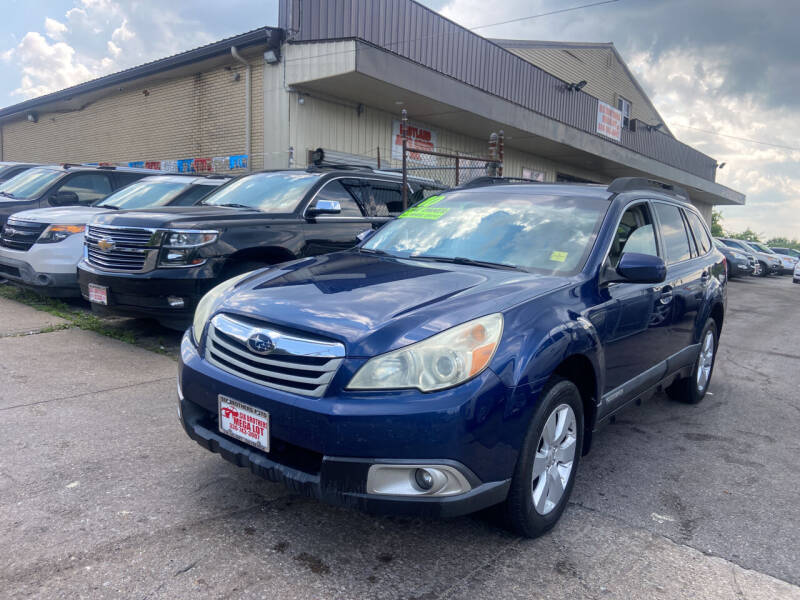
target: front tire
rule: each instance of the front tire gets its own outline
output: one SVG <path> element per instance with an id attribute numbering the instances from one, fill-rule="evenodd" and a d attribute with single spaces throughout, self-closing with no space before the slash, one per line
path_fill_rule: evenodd
<path id="1" fill-rule="evenodd" d="M 760 271 L 759 276 L 762 277 L 766 277 L 769 275 L 769 271 L 767 266 L 764 262 L 759 262 L 760 267 Z"/>
<path id="2" fill-rule="evenodd" d="M 702 401 L 706 394 L 710 383 L 716 356 L 718 341 L 717 328 L 714 319 L 709 319 L 706 324 L 700 336 L 700 351 L 692 369 L 690 376 L 679 379 L 667 388 L 666 392 L 672 399 L 691 404 L 696 404 Z"/>
<path id="3" fill-rule="evenodd" d="M 533 538 L 542 535 L 554 527 L 563 512 L 571 494 L 579 461 L 582 453 L 583 433 L 583 405 L 579 391 L 572 382 L 561 378 L 554 378 L 543 391 L 540 403 L 530 424 L 518 459 L 508 497 L 504 506 L 506 518 L 509 526 L 520 535 Z"/>

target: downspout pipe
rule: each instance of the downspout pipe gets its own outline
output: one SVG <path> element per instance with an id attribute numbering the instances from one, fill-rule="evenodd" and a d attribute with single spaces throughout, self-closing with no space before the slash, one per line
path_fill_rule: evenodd
<path id="1" fill-rule="evenodd" d="M 238 52 L 235 46 L 231 46 L 231 54 L 234 59 L 245 66 L 245 142 L 247 157 L 247 171 L 250 172 L 252 168 L 251 121 L 251 64 L 243 58 Z"/>

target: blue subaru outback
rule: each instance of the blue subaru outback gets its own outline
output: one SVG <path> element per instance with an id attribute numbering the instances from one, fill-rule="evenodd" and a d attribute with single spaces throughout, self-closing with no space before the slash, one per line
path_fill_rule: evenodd
<path id="1" fill-rule="evenodd" d="M 664 388 L 674 399 L 699 403 L 708 389 L 726 306 L 726 261 L 714 246 L 706 224 L 681 190 L 650 180 L 626 177 L 606 186 L 559 184 L 521 184 L 455 189 L 417 204 L 352 250 L 298 260 L 233 278 L 213 289 L 199 303 L 193 325 L 182 341 L 178 383 L 180 419 L 190 438 L 234 464 L 322 501 L 378 512 L 455 516 L 499 504 L 510 525 L 521 534 L 534 537 L 553 527 L 570 497 L 581 456 L 589 450 L 593 433 L 626 406 Z"/>

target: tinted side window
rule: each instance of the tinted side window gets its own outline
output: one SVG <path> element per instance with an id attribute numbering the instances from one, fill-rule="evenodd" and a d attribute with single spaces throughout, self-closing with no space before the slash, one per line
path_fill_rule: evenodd
<path id="1" fill-rule="evenodd" d="M 115 172 L 114 176 L 115 175 L 118 188 L 126 186 L 146 176 L 144 173 L 119 172 Z"/>
<path id="2" fill-rule="evenodd" d="M 400 214 L 402 211 L 402 184 L 376 180 L 372 180 L 367 195 L 366 205 L 367 211 L 370 216 L 389 216 L 393 214 Z"/>
<path id="3" fill-rule="evenodd" d="M 691 254 L 687 232 L 679 208 L 674 205 L 656 202 L 655 208 L 660 224 L 660 229 L 666 253 L 666 260 L 667 264 L 673 264 L 690 258 Z"/>
<path id="4" fill-rule="evenodd" d="M 80 204 L 89 204 L 102 199 L 106 196 L 110 194 L 112 190 L 111 185 L 107 176 L 99 173 L 84 173 L 69 177 L 63 185 L 58 188 L 58 191 L 64 191 L 73 192 L 77 194 Z"/>
<path id="5" fill-rule="evenodd" d="M 341 213 L 333 216 L 340 217 L 349 217 L 354 218 L 359 217 L 363 217 L 363 214 L 352 194 L 348 192 L 339 180 L 334 180 L 324 185 L 317 195 L 315 201 L 324 200 L 336 201 L 340 203 L 341 209 Z M 326 218 L 325 214 L 317 218 Z"/>
<path id="6" fill-rule="evenodd" d="M 689 223 L 696 242 L 703 255 L 711 250 L 711 239 L 705 227 L 698 216 L 694 213 L 690 211 L 685 211 Z"/>
<path id="7" fill-rule="evenodd" d="M 216 189 L 216 186 L 200 185 L 195 185 L 191 187 L 177 198 L 168 204 L 172 206 L 190 206 L 196 204 L 201 199 L 212 191 Z"/>

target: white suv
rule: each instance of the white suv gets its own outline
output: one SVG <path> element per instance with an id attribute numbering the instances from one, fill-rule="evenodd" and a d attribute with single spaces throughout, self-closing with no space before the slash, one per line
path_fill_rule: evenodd
<path id="1" fill-rule="evenodd" d="M 196 177 L 181 175 L 163 175 L 143 178 L 119 190 L 93 206 L 75 206 L 46 208 L 23 211 L 10 216 L 0 235 L 0 277 L 48 296 L 60 297 L 81 296 L 77 280 L 77 265 L 83 256 L 84 229 L 87 222 L 99 213 L 121 210 L 147 209 L 158 206 L 187 206 L 195 204 L 211 191 L 230 179 L 222 176 Z"/>

